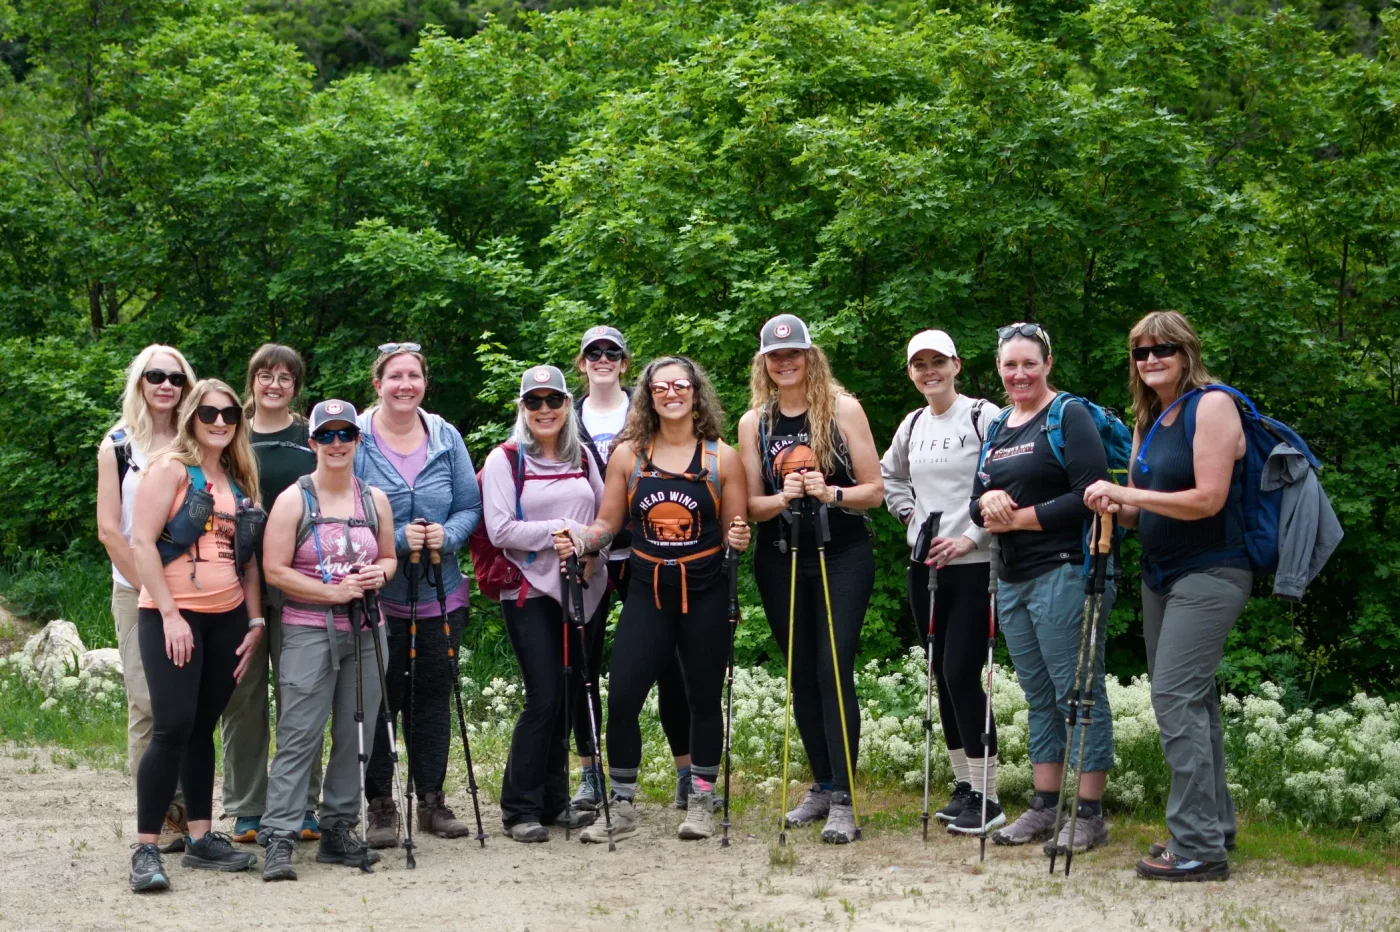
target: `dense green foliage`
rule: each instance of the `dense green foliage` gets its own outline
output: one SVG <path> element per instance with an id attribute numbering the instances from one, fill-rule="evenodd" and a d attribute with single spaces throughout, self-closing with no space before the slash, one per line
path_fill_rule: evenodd
<path id="1" fill-rule="evenodd" d="M 182 346 L 199 372 L 241 380 L 248 352 L 269 337 L 301 347 L 310 359 L 310 392 L 366 400 L 373 344 L 411 336 L 430 349 L 433 406 L 462 427 L 478 457 L 501 435 L 513 379 L 527 362 L 568 363 L 581 328 L 603 319 L 623 327 L 639 354 L 691 352 L 711 370 L 736 421 L 760 322 L 779 310 L 804 315 L 867 411 L 881 447 L 918 398 L 903 376 L 902 344 L 915 329 L 947 328 L 964 351 L 966 391 L 996 396 L 992 327 L 1016 319 L 1040 320 L 1054 336 L 1058 385 L 1126 407 L 1126 330 L 1146 309 L 1178 307 L 1202 330 L 1211 369 L 1299 428 L 1328 463 L 1324 479 L 1349 536 L 1301 607 L 1256 599 L 1230 639 L 1224 676 L 1238 690 L 1271 678 L 1298 700 L 1348 697 L 1354 687 L 1394 694 L 1400 660 L 1397 446 L 1400 442 L 1400 14 L 1363 3 L 1232 4 L 1202 0 L 1020 0 L 1009 5 L 751 0 L 626 2 L 544 14 L 518 8 L 494 23 L 467 2 L 296 3 L 201 0 L 0 0 L 10 72 L 0 71 L 0 554 L 92 547 L 93 449 L 115 410 L 122 364 L 153 339 Z M 913 633 L 904 611 L 900 530 L 877 514 L 881 572 L 864 648 L 888 657 Z M 1143 668 L 1133 584 L 1113 616 L 1113 670 L 1125 676 Z M 745 657 L 761 654 L 768 638 L 761 622 L 743 629 Z M 375 36 L 353 52 L 332 48 L 350 29 Z"/>

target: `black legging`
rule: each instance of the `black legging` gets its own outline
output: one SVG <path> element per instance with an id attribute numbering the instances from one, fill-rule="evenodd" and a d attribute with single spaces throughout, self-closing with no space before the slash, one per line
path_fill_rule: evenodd
<path id="1" fill-rule="evenodd" d="M 689 613 L 682 613 L 680 588 L 664 585 L 658 587 L 662 607 L 657 609 L 651 589 L 644 586 L 631 591 L 624 605 L 612 652 L 608 714 L 607 741 L 609 774 L 615 783 L 635 783 L 643 751 L 639 717 L 649 691 L 679 655 L 690 712 L 692 773 L 713 780 L 718 773 L 722 747 L 723 720 L 721 698 L 729 647 L 727 587 L 719 583 L 702 588 L 689 587 Z"/>
<path id="2" fill-rule="evenodd" d="M 500 802 L 503 823 L 508 827 L 523 822 L 548 822 L 569 807 L 568 782 L 568 753 L 563 686 L 563 610 L 559 603 L 546 595 L 528 599 L 519 607 L 512 598 L 502 601 L 506 629 L 523 677 L 525 703 L 514 729 L 503 778 Z M 578 651 L 577 632 L 570 630 L 571 653 Z M 574 715 L 583 716 L 585 710 L 575 705 Z"/>
<path id="3" fill-rule="evenodd" d="M 138 642 L 150 696 L 153 722 L 151 740 L 136 773 L 138 810 L 137 827 L 139 834 L 159 834 L 178 783 L 183 786 L 188 820 L 200 821 L 212 819 L 215 758 L 213 732 L 236 686 L 233 674 L 239 660 L 235 652 L 248 632 L 246 605 L 222 613 L 180 612 L 192 630 L 194 646 L 189 663 L 179 668 L 167 657 L 162 616 L 157 609 L 141 608 L 138 613 Z"/>
<path id="4" fill-rule="evenodd" d="M 793 711 L 815 782 L 825 788 L 850 791 L 832 664 L 830 638 L 818 553 L 802 550 L 798 555 L 792 671 Z M 825 557 L 851 757 L 851 772 L 856 770 L 859 744 L 860 720 L 855 690 L 854 667 L 862 627 L 874 583 L 875 568 L 872 544 L 868 538 Z M 771 546 L 760 546 L 754 556 L 754 571 L 764 610 L 774 637 L 786 660 L 787 649 L 792 557 Z"/>
<path id="5" fill-rule="evenodd" d="M 950 750 L 964 750 L 968 758 L 980 760 L 984 757 L 981 735 L 985 721 L 985 694 L 982 677 L 986 656 L 990 600 L 988 590 L 989 563 L 972 563 L 944 567 L 938 571 L 933 653 L 940 721 L 944 731 L 946 747 Z M 922 643 L 926 643 L 929 617 L 928 568 L 923 562 L 912 561 L 907 570 L 907 592 L 909 603 Z M 994 720 L 990 735 L 992 755 L 998 753 Z"/>
<path id="6" fill-rule="evenodd" d="M 418 618 L 413 708 L 406 709 L 409 675 L 409 624 L 407 619 L 386 618 L 388 651 L 386 675 L 388 690 L 387 702 L 391 715 L 402 719 L 398 731 L 407 749 L 416 795 L 421 800 L 428 793 L 442 792 L 453 732 L 452 685 L 454 666 L 447 654 L 448 636 L 460 655 L 461 633 L 468 612 L 465 607 L 448 612 L 450 635 L 444 634 L 442 617 Z M 367 768 L 366 798 L 392 797 L 393 765 L 390 758 L 386 730 L 376 726 L 373 752 Z"/>

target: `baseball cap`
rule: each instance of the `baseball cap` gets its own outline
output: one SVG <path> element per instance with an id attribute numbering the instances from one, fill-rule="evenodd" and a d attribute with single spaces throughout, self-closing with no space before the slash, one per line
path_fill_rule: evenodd
<path id="1" fill-rule="evenodd" d="M 564 375 L 558 368 L 548 365 L 539 365 L 526 370 L 522 376 L 519 397 L 523 398 L 531 392 L 541 389 L 551 389 L 564 394 L 569 394 Z"/>
<path id="2" fill-rule="evenodd" d="M 907 350 L 907 361 L 911 361 L 918 352 L 925 350 L 930 350 L 950 358 L 959 358 L 952 338 L 946 332 L 939 330 L 924 330 L 914 335 L 909 342 Z"/>
<path id="3" fill-rule="evenodd" d="M 807 327 L 801 319 L 792 314 L 781 314 L 772 318 L 764 324 L 760 334 L 760 353 L 765 354 L 782 349 L 809 349 L 812 345 Z"/>
<path id="4" fill-rule="evenodd" d="M 328 423 L 342 422 L 348 425 L 356 425 L 358 414 L 356 408 L 350 403 L 336 399 L 328 399 L 319 403 L 313 408 L 309 417 L 308 432 L 315 433 Z"/>
<path id="5" fill-rule="evenodd" d="M 586 351 L 592 343 L 600 341 L 608 341 L 612 342 L 625 351 L 627 347 L 625 339 L 619 329 L 610 326 L 600 325 L 588 329 L 583 335 L 581 344 L 580 352 Z"/>

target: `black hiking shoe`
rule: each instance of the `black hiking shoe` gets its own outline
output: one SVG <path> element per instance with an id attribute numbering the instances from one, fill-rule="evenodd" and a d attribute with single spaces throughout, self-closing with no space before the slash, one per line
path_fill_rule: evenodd
<path id="1" fill-rule="evenodd" d="M 322 825 L 322 836 L 318 846 L 317 861 L 321 863 L 358 867 L 365 861 L 371 865 L 378 863 L 382 857 L 377 851 L 368 848 L 356 833 L 352 825 L 345 823 L 341 823 L 328 828 Z"/>
<path id="2" fill-rule="evenodd" d="M 169 881 L 165 871 L 162 858 L 157 845 L 153 843 L 137 843 L 130 846 L 135 850 L 132 857 L 129 881 L 133 893 L 164 891 L 169 889 Z"/>
<path id="3" fill-rule="evenodd" d="M 1147 879 L 1175 882 L 1204 881 L 1223 881 L 1229 878 L 1229 867 L 1227 861 L 1218 861 L 1212 862 L 1187 859 L 1166 851 L 1158 857 L 1140 859 L 1136 865 L 1136 870 L 1139 875 Z"/>
<path id="4" fill-rule="evenodd" d="M 971 791 L 966 806 L 956 819 L 948 825 L 947 831 L 951 834 L 974 835 L 983 835 L 982 816 L 983 799 L 981 792 Z M 998 802 L 994 800 L 986 800 L 987 825 L 984 830 L 989 831 L 1002 827 L 1006 821 L 1006 817 Z"/>
<path id="5" fill-rule="evenodd" d="M 954 822 L 967 806 L 969 799 L 973 793 L 971 784 L 965 781 L 958 781 L 955 786 L 950 802 L 935 813 L 935 817 L 939 822 L 950 823 Z M 979 804 L 979 818 L 980 816 L 980 802 Z"/>
<path id="6" fill-rule="evenodd" d="M 293 836 L 280 833 L 271 833 L 266 840 L 266 850 L 262 877 L 264 881 L 297 880 L 297 874 L 293 864 L 293 857 L 296 847 L 296 841 Z"/>
<path id="7" fill-rule="evenodd" d="M 224 872 L 235 872 L 247 870 L 257 863 L 257 856 L 251 853 L 236 851 L 228 834 L 209 831 L 199 840 L 186 836 L 185 853 L 182 858 L 182 864 L 193 869 L 210 870 Z"/>

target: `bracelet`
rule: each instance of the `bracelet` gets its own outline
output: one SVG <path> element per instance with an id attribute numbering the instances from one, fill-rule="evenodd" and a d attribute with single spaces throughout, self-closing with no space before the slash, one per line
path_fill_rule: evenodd
<path id="1" fill-rule="evenodd" d="M 259 616 L 255 618 L 251 618 L 248 623 L 249 628 L 266 628 L 266 622 L 264 617 Z"/>

